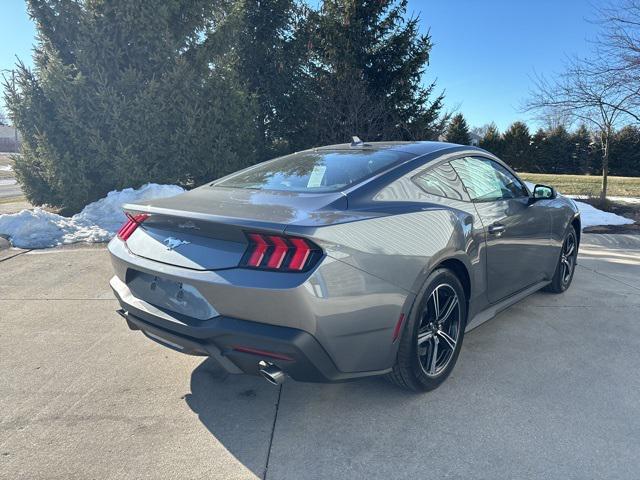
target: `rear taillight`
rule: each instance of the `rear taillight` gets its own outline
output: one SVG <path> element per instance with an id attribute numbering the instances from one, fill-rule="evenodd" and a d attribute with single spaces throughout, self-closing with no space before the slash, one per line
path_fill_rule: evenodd
<path id="1" fill-rule="evenodd" d="M 260 234 L 256 233 L 247 234 L 249 244 L 241 262 L 242 267 L 256 268 L 268 270 L 296 272 L 307 271 L 316 264 L 322 255 L 321 249 L 310 241 L 302 238 Z"/>
<path id="2" fill-rule="evenodd" d="M 139 214 L 135 215 L 127 214 L 127 220 L 120 229 L 117 233 L 118 238 L 125 241 L 129 238 L 138 227 L 141 224 L 150 216 L 147 214 Z"/>

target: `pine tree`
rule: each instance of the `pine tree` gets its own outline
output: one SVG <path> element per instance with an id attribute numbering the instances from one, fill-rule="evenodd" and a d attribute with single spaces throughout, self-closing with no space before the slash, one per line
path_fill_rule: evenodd
<path id="1" fill-rule="evenodd" d="M 16 161 L 16 174 L 30 201 L 35 204 L 47 204 L 75 211 L 113 189 L 139 185 L 151 181 L 192 186 L 254 162 L 249 118 L 253 118 L 252 102 L 234 79 L 233 72 L 213 70 L 203 49 L 203 35 L 212 15 L 211 2 L 204 0 L 117 0 L 92 2 L 28 0 L 29 10 L 38 30 L 38 43 L 35 50 L 33 71 L 19 64 L 15 88 L 5 84 L 7 106 L 23 136 L 23 156 Z"/>
<path id="2" fill-rule="evenodd" d="M 236 71 L 239 79 L 248 91 L 256 99 L 258 110 L 255 118 L 258 156 L 262 161 L 288 149 L 288 138 L 298 125 L 298 117 L 303 91 L 300 87 L 304 79 L 304 66 L 307 59 L 307 31 L 308 9 L 293 0 L 238 0 L 219 5 L 219 15 L 223 20 L 216 29 L 212 52 L 218 64 L 225 64 Z"/>
<path id="3" fill-rule="evenodd" d="M 319 10 L 310 15 L 308 45 L 309 57 L 307 66 L 308 76 L 304 117 L 301 121 L 299 139 L 305 146 L 347 141 L 355 134 L 366 140 L 435 139 L 442 132 L 443 124 L 440 115 L 443 104 L 443 94 L 435 94 L 435 83 L 424 85 L 422 81 L 424 71 L 428 63 L 432 45 L 430 36 L 419 34 L 419 17 L 406 18 L 407 2 L 391 0 L 366 1 L 358 0 L 325 0 Z"/>
<path id="4" fill-rule="evenodd" d="M 454 116 L 449 124 L 446 134 L 446 138 L 447 142 L 459 144 L 464 145 L 470 145 L 470 140 L 469 129 L 466 121 L 463 114 L 458 114 Z"/>
<path id="5" fill-rule="evenodd" d="M 503 146 L 502 159 L 509 164 L 512 168 L 520 170 L 531 163 L 531 137 L 527 125 L 520 121 L 516 121 L 505 131 L 502 137 Z"/>
<path id="6" fill-rule="evenodd" d="M 531 138 L 531 146 L 529 159 L 531 163 L 523 168 L 528 172 L 541 173 L 545 172 L 544 168 L 546 163 L 547 151 L 546 145 L 547 137 L 547 133 L 543 128 L 539 128 Z"/>
<path id="7" fill-rule="evenodd" d="M 565 127 L 559 126 L 545 130 L 539 130 L 532 139 L 532 145 L 534 152 L 531 158 L 531 164 L 533 168 L 529 169 L 526 165 L 522 167 L 527 170 L 548 173 L 570 173 L 573 169 L 573 147 L 570 136 Z"/>
<path id="8" fill-rule="evenodd" d="M 615 134 L 611 145 L 610 160 L 611 175 L 628 176 L 640 176 L 640 129 L 633 125 L 629 125 L 622 128 Z"/>
<path id="9" fill-rule="evenodd" d="M 491 123 L 488 127 L 486 132 L 483 137 L 480 143 L 480 147 L 490 152 L 501 158 L 503 146 L 501 136 L 499 131 L 495 123 Z"/>
<path id="10" fill-rule="evenodd" d="M 572 158 L 572 163 L 575 169 L 572 173 L 581 174 L 589 174 L 594 173 L 594 169 L 592 163 L 598 160 L 593 158 L 594 154 L 592 146 L 592 140 L 591 135 L 587 128 L 583 123 L 571 134 L 571 142 L 573 147 Z"/>

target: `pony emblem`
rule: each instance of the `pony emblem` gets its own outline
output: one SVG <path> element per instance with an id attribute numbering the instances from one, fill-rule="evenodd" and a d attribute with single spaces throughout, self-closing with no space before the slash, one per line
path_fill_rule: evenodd
<path id="1" fill-rule="evenodd" d="M 176 238 L 172 237 L 167 237 L 163 242 L 166 246 L 167 250 L 174 250 L 179 247 L 183 245 L 189 244 L 192 242 L 180 240 Z"/>

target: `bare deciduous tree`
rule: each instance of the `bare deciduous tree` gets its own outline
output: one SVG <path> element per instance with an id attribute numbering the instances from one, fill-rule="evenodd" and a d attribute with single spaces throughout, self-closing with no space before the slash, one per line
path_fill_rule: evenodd
<path id="1" fill-rule="evenodd" d="M 597 9 L 597 18 L 596 22 L 602 26 L 602 31 L 598 38 L 597 45 L 600 66 L 607 71 L 613 72 L 635 83 L 639 82 L 640 64 L 640 0 L 623 0 L 622 2 L 610 3 Z"/>
<path id="2" fill-rule="evenodd" d="M 537 76 L 528 100 L 524 103 L 524 110 L 537 112 L 546 118 L 550 115 L 556 118 L 566 118 L 573 121 L 577 120 L 592 126 L 600 136 L 602 152 L 602 180 L 601 201 L 607 198 L 607 188 L 610 144 L 615 128 L 622 123 L 638 120 L 633 108 L 639 97 L 640 92 L 638 88 L 631 85 L 614 72 L 604 70 L 600 64 L 586 60 L 574 59 L 569 61 L 564 72 L 551 80 L 543 76 Z"/>
<path id="3" fill-rule="evenodd" d="M 497 128 L 494 122 L 490 122 L 478 127 L 474 127 L 470 129 L 471 133 L 472 133 L 479 136 L 480 138 L 484 138 L 488 132 L 489 132 L 492 127 L 497 129 Z"/>

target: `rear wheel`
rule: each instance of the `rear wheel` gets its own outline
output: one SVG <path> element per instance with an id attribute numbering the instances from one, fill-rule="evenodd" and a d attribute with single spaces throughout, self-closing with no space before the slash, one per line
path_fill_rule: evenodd
<path id="1" fill-rule="evenodd" d="M 462 344 L 466 322 L 466 299 L 464 290 L 458 278 L 452 271 L 443 268 L 435 270 L 427 280 L 422 294 L 411 313 L 401 336 L 397 359 L 389 378 L 401 387 L 418 392 L 430 391 L 438 387 L 449 375 L 455 366 Z"/>
<path id="2" fill-rule="evenodd" d="M 578 249 L 577 236 L 575 228 L 571 226 L 565 236 L 557 266 L 551 283 L 544 290 L 554 293 L 561 293 L 567 290 L 571 284 L 574 273 L 577 260 Z"/>

